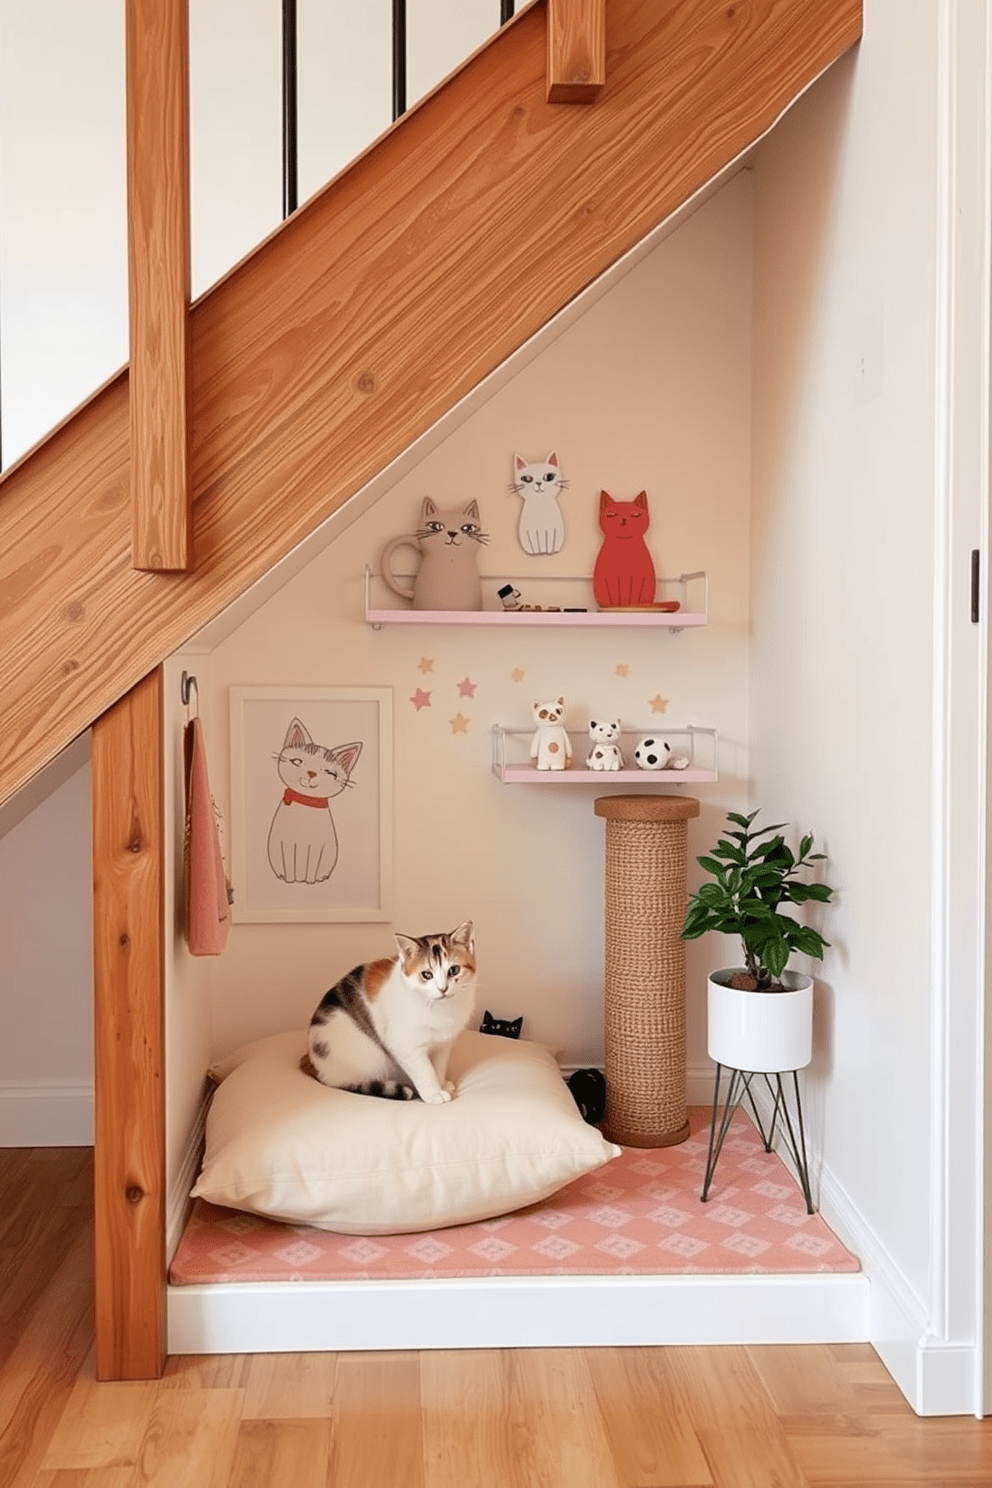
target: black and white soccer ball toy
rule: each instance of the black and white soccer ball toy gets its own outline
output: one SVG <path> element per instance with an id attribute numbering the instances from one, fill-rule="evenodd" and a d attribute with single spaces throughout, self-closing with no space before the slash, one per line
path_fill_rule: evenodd
<path id="1" fill-rule="evenodd" d="M 647 736 L 638 742 L 634 750 L 634 759 L 640 769 L 651 770 L 665 769 L 669 762 L 671 752 L 670 747 L 664 740 L 654 736 Z"/>

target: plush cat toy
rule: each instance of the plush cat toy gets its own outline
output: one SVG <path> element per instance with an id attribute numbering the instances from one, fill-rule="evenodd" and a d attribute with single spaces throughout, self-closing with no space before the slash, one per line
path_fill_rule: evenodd
<path id="1" fill-rule="evenodd" d="M 565 712 L 565 700 L 560 695 L 555 702 L 532 702 L 532 712 L 537 726 L 530 748 L 530 758 L 536 760 L 536 769 L 541 770 L 565 770 L 572 757 L 572 747 L 568 734 L 561 722 Z"/>
<path id="2" fill-rule="evenodd" d="M 589 734 L 592 742 L 586 761 L 586 767 L 591 770 L 602 771 L 618 771 L 624 768 L 625 762 L 620 743 L 621 730 L 619 721 L 599 722 L 592 720 L 589 725 Z"/>

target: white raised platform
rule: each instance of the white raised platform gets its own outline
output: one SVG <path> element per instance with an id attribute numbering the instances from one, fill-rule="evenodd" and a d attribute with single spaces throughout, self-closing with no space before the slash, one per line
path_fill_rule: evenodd
<path id="1" fill-rule="evenodd" d="M 512 1277 L 438 1280 L 318 1283 L 296 1282 L 194 1285 L 168 1288 L 168 1350 L 175 1354 L 474 1348 L 863 1342 L 869 1339 L 869 1282 L 862 1273 L 809 1275 L 723 1276 Z"/>

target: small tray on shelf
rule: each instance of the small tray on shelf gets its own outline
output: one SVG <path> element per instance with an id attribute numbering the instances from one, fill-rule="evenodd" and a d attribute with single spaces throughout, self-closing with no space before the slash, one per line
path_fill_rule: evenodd
<path id="1" fill-rule="evenodd" d="M 657 580 L 658 606 L 600 609 L 593 598 L 591 579 L 564 575 L 481 575 L 484 608 L 480 610 L 416 610 L 398 600 L 384 584 L 381 575 L 365 567 L 365 619 L 375 630 L 387 625 L 417 625 L 580 626 L 654 626 L 676 631 L 708 623 L 708 578 L 704 570 Z M 542 608 L 505 609 L 499 600 L 498 590 L 508 584 L 524 586 L 524 591 L 540 596 Z"/>
<path id="2" fill-rule="evenodd" d="M 536 769 L 529 759 L 529 749 L 535 730 L 531 728 L 507 728 L 497 724 L 492 728 L 492 770 L 497 779 L 507 784 L 592 784 L 600 787 L 614 785 L 672 786 L 715 782 L 718 778 L 718 735 L 715 729 L 690 725 L 682 729 L 622 726 L 621 745 L 628 767 L 617 771 L 591 770 L 583 766 L 590 742 L 585 735 L 569 730 L 574 755 L 571 768 L 559 771 Z M 689 757 L 686 768 L 645 769 L 634 764 L 634 747 L 643 738 L 659 738 L 669 744 L 673 756 Z"/>

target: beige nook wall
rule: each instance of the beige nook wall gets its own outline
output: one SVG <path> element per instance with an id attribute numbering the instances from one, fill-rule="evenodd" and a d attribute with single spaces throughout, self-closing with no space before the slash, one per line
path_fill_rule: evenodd
<path id="1" fill-rule="evenodd" d="M 391 690 L 393 713 L 393 915 L 380 923 L 235 923 L 228 949 L 212 969 L 214 1053 L 275 1030 L 304 1026 L 326 987 L 356 962 L 393 952 L 393 929 L 419 933 L 474 920 L 482 969 L 481 1003 L 500 1016 L 525 1016 L 524 1035 L 547 1041 L 571 1064 L 602 1059 L 603 822 L 592 814 L 596 785 L 504 785 L 491 774 L 491 726 L 529 727 L 532 700 L 565 695 L 576 757 L 585 758 L 588 718 L 606 714 L 644 732 L 695 724 L 720 731 L 720 781 L 692 788 L 703 802 L 702 820 L 691 825 L 690 851 L 703 851 L 728 809 L 747 798 L 751 289 L 751 181 L 743 170 L 465 419 L 349 526 L 347 512 L 321 553 L 214 648 L 211 657 L 211 767 L 227 830 L 242 809 L 229 779 L 229 696 L 236 686 L 379 687 Z M 370 628 L 364 617 L 363 573 L 390 537 L 413 529 L 426 494 L 446 508 L 477 499 L 488 540 L 480 562 L 490 600 L 502 577 L 513 578 L 529 602 L 550 603 L 549 575 L 590 575 L 599 546 L 598 501 L 601 487 L 623 500 L 647 490 L 652 518 L 648 542 L 660 575 L 704 570 L 709 574 L 710 624 L 676 634 L 657 629 L 572 629 L 436 626 Z M 528 557 L 516 540 L 519 498 L 509 490 L 513 452 L 541 460 L 554 448 L 565 472 L 566 545 L 556 557 Z M 703 955 L 690 947 L 691 1061 L 704 1062 Z M 273 804 L 280 785 L 271 763 Z"/>

